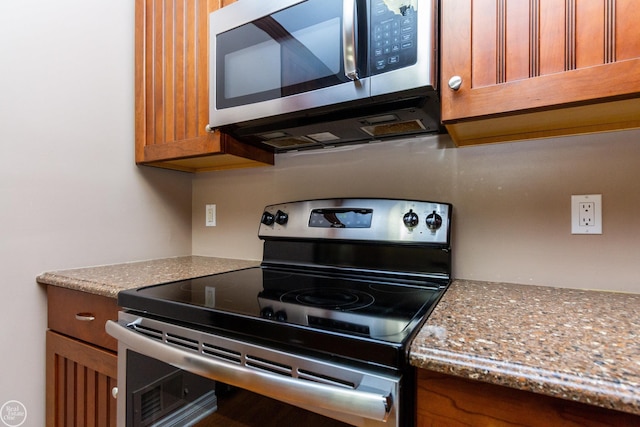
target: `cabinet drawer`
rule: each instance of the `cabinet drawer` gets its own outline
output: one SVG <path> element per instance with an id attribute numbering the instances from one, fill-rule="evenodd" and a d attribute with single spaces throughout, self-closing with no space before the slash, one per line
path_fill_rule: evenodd
<path id="1" fill-rule="evenodd" d="M 105 324 L 107 320 L 116 320 L 118 309 L 116 299 L 55 286 L 47 286 L 48 298 L 48 327 L 52 330 L 117 352 L 117 341 L 105 332 Z"/>

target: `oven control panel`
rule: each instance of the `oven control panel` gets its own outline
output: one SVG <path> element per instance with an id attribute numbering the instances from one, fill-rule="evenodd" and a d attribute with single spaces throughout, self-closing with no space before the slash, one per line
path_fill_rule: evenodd
<path id="1" fill-rule="evenodd" d="M 265 239 L 285 238 L 290 239 L 326 239 L 405 243 L 410 244 L 423 243 L 449 245 L 452 206 L 447 203 L 409 200 L 387 199 L 350 198 L 348 199 L 322 199 L 290 202 L 266 206 L 262 214 L 258 233 L 260 238 Z"/>

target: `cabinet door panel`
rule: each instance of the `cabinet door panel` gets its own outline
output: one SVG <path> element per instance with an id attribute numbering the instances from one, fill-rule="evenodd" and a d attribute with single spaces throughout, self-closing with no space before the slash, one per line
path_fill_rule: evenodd
<path id="1" fill-rule="evenodd" d="M 207 46 L 207 29 L 208 13 L 206 1 L 184 1 L 147 0 L 144 17 L 144 25 L 147 29 L 145 52 L 145 65 L 146 104 L 153 107 L 153 114 L 146 114 L 146 145 L 161 144 L 170 141 L 177 141 L 206 135 L 205 128 L 208 119 Z"/>
<path id="2" fill-rule="evenodd" d="M 605 45 L 606 41 L 605 28 L 605 20 L 601 19 L 605 14 L 605 2 L 601 1 L 587 1 L 578 3 L 576 14 L 576 32 L 578 35 L 576 38 L 576 68 L 580 68 L 602 64 L 605 62 Z"/>
<path id="3" fill-rule="evenodd" d="M 638 24 L 640 21 L 640 9 L 636 0 L 608 0 L 606 4 L 615 3 L 615 28 L 611 30 L 615 37 L 616 42 L 615 44 L 616 60 L 621 61 L 640 57 L 640 36 L 638 30 Z"/>
<path id="4" fill-rule="evenodd" d="M 534 77 L 538 75 L 546 75 L 565 71 L 566 67 L 566 57 L 565 28 L 567 16 L 566 15 L 565 4 L 566 0 L 533 0 L 538 6 L 537 11 L 532 9 L 529 19 L 529 24 L 535 32 L 537 25 L 538 29 L 539 45 L 533 44 L 535 51 L 531 52 L 531 57 L 539 62 L 538 70 L 529 77 Z"/>
<path id="5" fill-rule="evenodd" d="M 552 426 L 575 427 L 603 427 L 607 426 L 630 427 L 639 425 L 640 416 L 534 393 L 419 369 L 417 375 L 417 427 L 451 427 L 458 426 L 493 427 L 502 426 L 543 427 Z"/>
<path id="6" fill-rule="evenodd" d="M 274 163 L 274 154 L 268 150 L 242 143 L 218 131 L 208 133 L 205 128 L 209 121 L 208 58 L 208 19 L 209 13 L 231 2 L 216 0 L 136 0 L 135 21 L 135 128 L 136 160 L 137 164 L 150 164 L 162 167 L 193 172 L 209 170 L 265 165 Z"/>
<path id="7" fill-rule="evenodd" d="M 458 120 L 508 114 L 539 108 L 553 108 L 587 102 L 619 99 L 640 94 L 640 78 L 636 70 L 640 67 L 640 41 L 632 22 L 638 22 L 640 12 L 631 9 L 632 0 L 579 1 L 575 0 L 449 0 L 442 3 L 442 118 L 445 123 L 454 123 Z M 463 82 L 458 92 L 448 88 L 447 81 L 453 75 L 461 75 Z"/>
<path id="8" fill-rule="evenodd" d="M 470 20 L 471 24 L 472 86 L 477 87 L 493 85 L 507 81 L 522 79 L 530 77 L 530 24 L 529 20 L 530 14 L 529 1 L 515 1 L 509 2 L 494 0 L 477 0 L 473 2 Z"/>
<path id="9" fill-rule="evenodd" d="M 525 1 L 519 1 L 515 2 L 505 2 L 506 12 L 505 10 L 506 21 L 500 30 L 510 36 L 503 38 L 504 42 L 500 45 L 502 49 L 505 49 L 504 58 L 505 63 L 504 67 L 504 74 L 498 78 L 498 81 L 509 81 L 527 78 L 530 76 L 531 67 L 530 60 L 530 39 L 529 12 L 529 2 Z"/>
<path id="10" fill-rule="evenodd" d="M 496 42 L 497 37 L 496 18 L 496 0 L 475 0 L 471 13 L 471 26 L 472 30 L 471 37 L 472 71 L 472 85 L 474 88 L 496 84 L 497 55 Z"/>
<path id="11" fill-rule="evenodd" d="M 117 358 L 116 354 L 51 331 L 47 331 L 46 342 L 47 351 L 46 360 L 47 389 L 46 412 L 47 427 L 63 427 L 76 425 L 87 426 L 116 426 L 116 400 L 111 396 L 112 390 L 116 385 L 117 369 Z"/>

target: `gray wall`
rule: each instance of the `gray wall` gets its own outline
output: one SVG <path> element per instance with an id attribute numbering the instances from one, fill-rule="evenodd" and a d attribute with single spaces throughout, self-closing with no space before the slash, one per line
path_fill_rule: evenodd
<path id="1" fill-rule="evenodd" d="M 264 205 L 307 198 L 353 196 L 410 198 L 451 202 L 454 206 L 453 252 L 455 277 L 492 281 L 639 292 L 640 232 L 637 215 L 640 210 L 640 130 L 462 148 L 454 148 L 448 136 L 430 137 L 279 156 L 275 167 L 217 173 L 195 176 L 193 188 L 193 254 L 238 257 L 261 258 L 261 243 L 256 237 L 259 218 Z M 571 194 L 603 194 L 603 235 L 571 235 L 570 198 Z M 205 203 L 217 203 L 217 228 L 204 227 Z"/>
<path id="2" fill-rule="evenodd" d="M 2 268 L 0 307 L 0 351 L 3 357 L 0 372 L 0 406 L 10 400 L 18 400 L 26 406 L 28 426 L 43 426 L 45 405 L 45 336 L 47 311 L 45 290 L 35 282 L 36 276 L 45 271 L 179 255 L 191 253 L 191 176 L 186 174 L 134 166 L 133 121 L 133 1 L 81 0 L 0 1 L 0 261 Z"/>

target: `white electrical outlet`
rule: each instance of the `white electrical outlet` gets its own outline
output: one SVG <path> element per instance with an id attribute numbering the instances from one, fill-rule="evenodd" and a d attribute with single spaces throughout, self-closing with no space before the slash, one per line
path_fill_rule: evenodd
<path id="1" fill-rule="evenodd" d="M 206 207 L 206 214 L 205 225 L 208 227 L 216 226 L 216 205 L 214 204 L 207 204 Z"/>
<path id="2" fill-rule="evenodd" d="M 602 197 L 599 193 L 594 195 L 571 195 L 572 234 L 602 234 Z"/>

